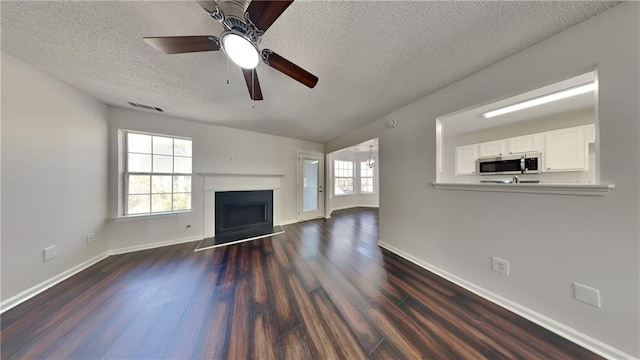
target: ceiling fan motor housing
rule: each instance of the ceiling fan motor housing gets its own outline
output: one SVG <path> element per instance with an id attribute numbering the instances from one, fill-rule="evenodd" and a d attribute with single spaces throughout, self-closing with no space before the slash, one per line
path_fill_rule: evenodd
<path id="1" fill-rule="evenodd" d="M 257 29 L 254 24 L 250 20 L 247 11 L 250 1 L 236 0 L 231 0 L 227 1 L 223 1 L 219 2 L 219 6 L 224 15 L 222 22 L 226 30 L 233 30 L 240 33 L 257 46 L 260 41 L 263 32 Z"/>

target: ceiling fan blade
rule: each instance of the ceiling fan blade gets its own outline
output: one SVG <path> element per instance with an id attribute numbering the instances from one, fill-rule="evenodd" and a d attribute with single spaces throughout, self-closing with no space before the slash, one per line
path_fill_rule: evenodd
<path id="1" fill-rule="evenodd" d="M 262 56 L 266 64 L 310 88 L 314 88 L 318 81 L 318 77 L 310 73 L 276 53 L 268 49 L 264 49 L 262 52 Z"/>
<path id="2" fill-rule="evenodd" d="M 266 31 L 275 21 L 288 7 L 294 0 L 252 0 L 247 9 L 251 21 L 259 30 Z"/>
<path id="3" fill-rule="evenodd" d="M 219 42 L 217 37 L 204 35 L 205 36 L 180 36 L 158 37 L 146 37 L 143 39 L 146 43 L 160 51 L 169 54 L 209 51 L 216 51 L 220 49 Z"/>
<path id="4" fill-rule="evenodd" d="M 251 99 L 256 101 L 263 100 L 263 97 L 257 74 L 254 69 L 242 69 L 245 80 Z"/>
<path id="5" fill-rule="evenodd" d="M 206 12 L 210 14 L 215 12 L 216 10 L 216 2 L 211 0 L 207 1 L 197 1 L 197 2 Z"/>

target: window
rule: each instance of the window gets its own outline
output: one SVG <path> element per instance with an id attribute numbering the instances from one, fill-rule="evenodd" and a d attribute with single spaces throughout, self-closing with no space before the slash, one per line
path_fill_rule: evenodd
<path id="1" fill-rule="evenodd" d="M 370 167 L 367 161 L 361 161 L 360 164 L 360 193 L 374 193 L 374 176 L 373 171 L 374 169 Z"/>
<path id="2" fill-rule="evenodd" d="M 184 211 L 191 209 L 192 141 L 188 139 L 132 132 L 125 131 L 124 136 L 124 207 L 124 215 L 138 215 Z"/>
<path id="3" fill-rule="evenodd" d="M 351 161 L 334 160 L 334 195 L 354 194 L 354 163 Z"/>

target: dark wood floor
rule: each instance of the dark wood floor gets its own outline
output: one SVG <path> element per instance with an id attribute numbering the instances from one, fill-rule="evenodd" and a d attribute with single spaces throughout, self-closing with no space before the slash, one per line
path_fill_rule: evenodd
<path id="1" fill-rule="evenodd" d="M 359 209 L 339 212 L 330 220 L 319 220 L 286 226 L 286 233 L 269 238 L 193 253 L 196 242 L 110 257 L 2 315 L 1 334 L 1 354 L 3 359 L 44 358 L 105 358 L 354 359 L 378 358 L 395 359 L 591 359 L 599 357 L 378 247 L 378 216 L 376 210 Z"/>

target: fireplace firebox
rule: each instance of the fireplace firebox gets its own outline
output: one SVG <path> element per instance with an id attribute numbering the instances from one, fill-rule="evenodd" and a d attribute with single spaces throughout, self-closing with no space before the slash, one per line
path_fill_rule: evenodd
<path id="1" fill-rule="evenodd" d="M 215 237 L 228 234 L 260 232 L 265 229 L 273 229 L 273 190 L 259 190 L 257 191 L 228 191 L 215 193 Z"/>

